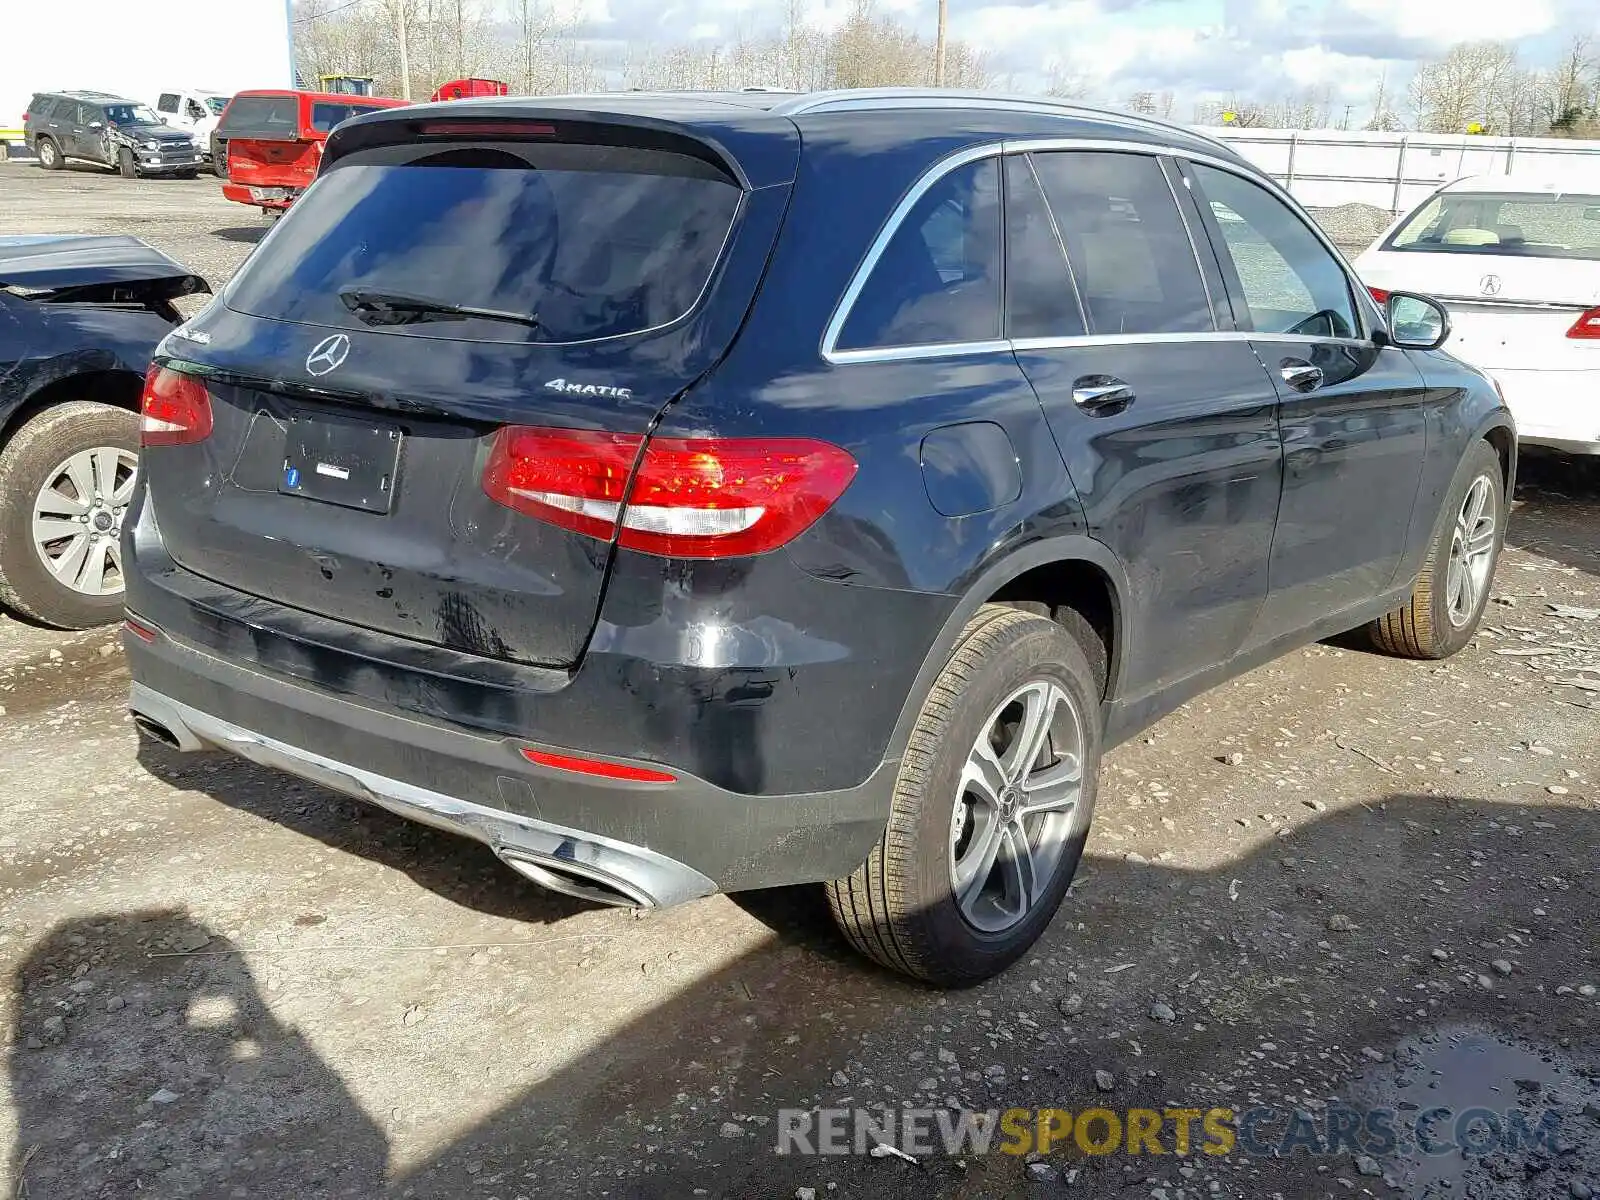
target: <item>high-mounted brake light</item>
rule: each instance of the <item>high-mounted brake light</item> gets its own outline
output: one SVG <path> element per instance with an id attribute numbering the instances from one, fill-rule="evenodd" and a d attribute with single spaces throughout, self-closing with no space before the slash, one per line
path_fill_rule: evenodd
<path id="1" fill-rule="evenodd" d="M 858 466 L 848 452 L 830 444 L 809 439 L 653 438 L 639 455 L 643 436 L 512 426 L 497 431 L 483 478 L 484 491 L 497 502 L 564 528 L 644 552 L 672 557 L 717 558 L 762 554 L 786 544 L 816 521 L 844 493 Z"/>
<path id="2" fill-rule="evenodd" d="M 140 442 L 142 447 L 184 445 L 201 441 L 210 435 L 213 423 L 210 398 L 202 379 L 153 364 L 148 372 L 141 402 Z"/>
<path id="3" fill-rule="evenodd" d="M 1587 340 L 1600 340 L 1600 307 L 1595 307 L 1581 314 L 1565 336 L 1569 338 Z"/>
<path id="4" fill-rule="evenodd" d="M 549 137 L 556 135 L 557 129 L 553 124 L 524 121 L 429 121 L 421 124 L 419 132 L 423 135 L 486 138 Z"/>
<path id="5" fill-rule="evenodd" d="M 1388 290 L 1376 287 L 1369 287 L 1368 290 L 1373 299 L 1380 307 L 1387 304 L 1390 294 Z"/>

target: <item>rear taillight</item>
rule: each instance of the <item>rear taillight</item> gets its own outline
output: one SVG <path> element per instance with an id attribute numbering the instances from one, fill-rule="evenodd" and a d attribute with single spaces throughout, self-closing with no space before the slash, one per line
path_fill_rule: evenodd
<path id="1" fill-rule="evenodd" d="M 1376 287 L 1369 287 L 1368 290 L 1374 301 L 1380 306 L 1384 306 L 1387 304 L 1390 294 L 1388 290 Z"/>
<path id="2" fill-rule="evenodd" d="M 1581 314 L 1565 336 L 1574 339 L 1600 340 L 1600 307 L 1595 307 Z"/>
<path id="3" fill-rule="evenodd" d="M 141 405 L 140 443 L 145 447 L 181 445 L 203 441 L 212 432 L 212 412 L 210 399 L 202 379 L 162 367 L 153 365 L 147 374 Z"/>
<path id="4" fill-rule="evenodd" d="M 857 464 L 847 452 L 827 443 L 805 439 L 651 439 L 640 457 L 643 436 L 511 426 L 497 431 L 483 478 L 484 491 L 497 502 L 559 526 L 643 552 L 677 557 L 714 558 L 760 554 L 783 546 L 811 525 L 838 499 L 853 478 Z"/>

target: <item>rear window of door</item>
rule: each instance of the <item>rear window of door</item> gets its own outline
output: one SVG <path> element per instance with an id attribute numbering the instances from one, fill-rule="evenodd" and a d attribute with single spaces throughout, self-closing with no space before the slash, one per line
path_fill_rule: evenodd
<path id="1" fill-rule="evenodd" d="M 1194 248 L 1161 165 L 1154 156 L 1130 153 L 1061 151 L 1034 154 L 1032 160 L 1066 249 L 1091 334 L 1110 336 L 1211 331 L 1216 327 Z"/>
<path id="2" fill-rule="evenodd" d="M 1296 212 L 1266 189 L 1232 172 L 1197 164 L 1192 168 L 1202 204 L 1208 205 L 1237 279 L 1237 290 L 1247 309 L 1252 327 L 1257 332 L 1345 338 L 1358 336 L 1360 328 L 1348 277 L 1341 264 Z"/>
<path id="3" fill-rule="evenodd" d="M 852 304 L 835 347 L 850 350 L 996 341 L 1001 335 L 1000 261 L 1001 253 L 999 180 L 996 160 L 986 159 L 953 169 L 930 186 L 895 229 Z"/>
<path id="4" fill-rule="evenodd" d="M 226 292 L 229 307 L 258 316 L 355 328 L 380 325 L 388 332 L 424 337 L 563 343 L 633 334 L 670 323 L 693 309 L 711 277 L 744 195 L 738 186 L 702 160 L 666 152 L 586 145 L 439 148 L 407 146 L 353 156 L 328 171 L 296 202 L 295 211 L 272 233 L 271 254 L 252 255 Z M 361 293 L 516 314 L 523 323 L 436 313 L 425 319 L 379 319 L 362 308 Z"/>
<path id="5" fill-rule="evenodd" d="M 1087 332 L 1083 311 L 1069 270 L 1066 255 L 1028 157 L 1014 154 L 1004 161 L 1006 244 L 1006 336 L 1012 338 L 1045 338 L 1079 336 Z"/>
<path id="6" fill-rule="evenodd" d="M 179 110 L 179 98 L 177 94 L 163 93 L 158 97 L 157 110 L 162 113 L 177 114 Z"/>
<path id="7" fill-rule="evenodd" d="M 330 131 L 338 124 L 354 116 L 383 110 L 383 106 L 363 105 L 329 102 L 317 102 L 312 105 L 311 124 L 313 129 L 325 133 Z"/>

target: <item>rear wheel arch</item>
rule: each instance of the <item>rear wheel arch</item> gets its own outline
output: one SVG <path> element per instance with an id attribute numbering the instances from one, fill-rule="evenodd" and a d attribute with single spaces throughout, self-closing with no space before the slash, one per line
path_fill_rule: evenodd
<path id="1" fill-rule="evenodd" d="M 1482 440 L 1486 441 L 1494 448 L 1501 462 L 1502 478 L 1508 500 L 1514 487 L 1517 446 L 1516 434 L 1513 428 L 1504 424 L 1493 424 L 1481 432 Z"/>
<path id="2" fill-rule="evenodd" d="M 136 413 L 140 411 L 143 382 L 143 377 L 127 370 L 106 369 L 78 372 L 56 378 L 29 394 L 20 406 L 0 419 L 0 451 L 25 424 L 49 409 L 74 401 L 92 401 Z"/>
<path id="3" fill-rule="evenodd" d="M 1079 637 L 1092 664 L 1102 672 L 1103 700 L 1117 696 L 1127 640 L 1125 622 L 1127 583 L 1121 564 L 1105 545 L 1081 533 L 1031 543 L 983 569 L 971 581 L 932 644 L 905 700 L 885 757 L 898 759 L 908 742 L 919 710 L 953 651 L 968 621 L 987 603 L 1001 604 L 1054 618 Z"/>

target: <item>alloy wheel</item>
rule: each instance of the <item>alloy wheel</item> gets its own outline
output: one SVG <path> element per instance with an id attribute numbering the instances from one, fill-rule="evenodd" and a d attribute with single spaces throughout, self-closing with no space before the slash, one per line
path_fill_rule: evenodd
<path id="1" fill-rule="evenodd" d="M 1023 685 L 1004 700 L 986 721 L 963 766 L 951 822 L 949 860 L 952 893 L 963 919 L 982 933 L 1001 933 L 1025 919 L 1047 892 L 1072 840 L 1082 833 L 1083 736 L 1081 718 L 1067 692 L 1054 680 L 1036 680 Z"/>
<path id="2" fill-rule="evenodd" d="M 86 596 L 101 597 L 120 593 L 124 587 L 120 537 L 122 522 L 133 493 L 138 457 L 127 449 L 99 445 L 79 452 L 57 465 L 48 475 L 33 504 L 32 539 L 36 551 L 54 578 L 70 590 Z"/>
<path id="3" fill-rule="evenodd" d="M 1489 584 L 1497 535 L 1497 518 L 1495 493 L 1490 478 L 1479 475 L 1469 487 L 1453 527 L 1446 579 L 1447 610 L 1450 621 L 1457 629 L 1466 626 L 1477 613 Z"/>

